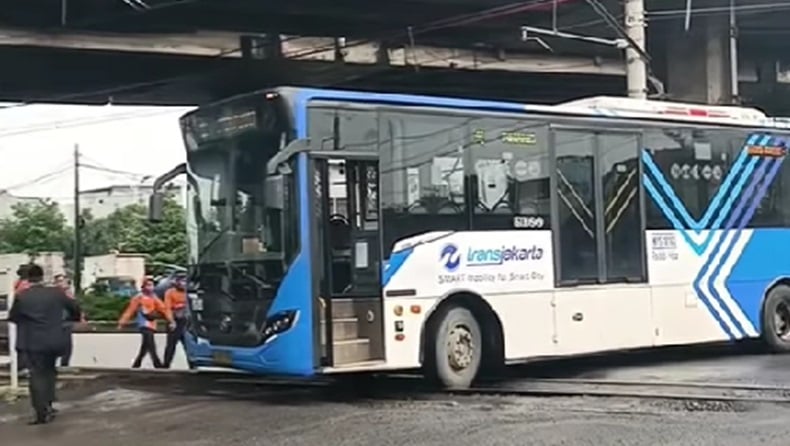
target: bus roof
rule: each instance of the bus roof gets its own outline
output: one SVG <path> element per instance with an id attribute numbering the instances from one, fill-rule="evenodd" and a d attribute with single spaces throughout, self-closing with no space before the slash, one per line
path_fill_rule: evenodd
<path id="1" fill-rule="evenodd" d="M 537 113 L 671 121 L 719 125 L 731 125 L 753 127 L 790 128 L 790 118 L 772 118 L 755 108 L 732 106 L 708 105 L 688 103 L 601 96 L 581 99 L 553 105 L 535 105 L 512 102 L 480 100 L 433 96 L 381 93 L 357 91 L 285 87 L 277 90 L 287 94 L 291 93 L 297 101 L 305 105 L 310 101 L 321 100 L 420 106 L 459 109 L 471 109 L 518 113 Z"/>

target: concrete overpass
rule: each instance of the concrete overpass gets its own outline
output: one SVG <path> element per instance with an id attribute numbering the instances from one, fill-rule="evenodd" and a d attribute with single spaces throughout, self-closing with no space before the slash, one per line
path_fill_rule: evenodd
<path id="1" fill-rule="evenodd" d="M 318 1 L 187 0 L 173 1 L 27 0 L 24 4 L 3 0 L 4 14 L 0 18 L 0 99 L 38 101 L 192 104 L 276 84 L 298 84 L 501 98 L 549 102 L 593 94 L 624 94 L 625 87 L 622 49 L 583 38 L 594 36 L 612 41 L 621 37 L 589 0 L 529 0 L 515 3 L 499 0 L 407 0 L 372 4 L 360 0 Z M 685 0 L 647 0 L 648 45 L 653 74 L 666 85 L 669 98 L 713 102 L 731 102 L 734 91 L 729 83 L 729 0 L 693 0 L 689 15 Z M 736 3 L 738 26 L 739 100 L 762 106 L 775 113 L 790 114 L 784 100 L 790 96 L 782 59 L 789 51 L 784 23 L 790 15 L 790 0 L 757 0 L 747 3 L 741 0 Z M 617 21 L 623 22 L 620 1 L 609 0 L 601 2 Z M 556 30 L 576 35 L 573 39 L 550 36 Z"/>

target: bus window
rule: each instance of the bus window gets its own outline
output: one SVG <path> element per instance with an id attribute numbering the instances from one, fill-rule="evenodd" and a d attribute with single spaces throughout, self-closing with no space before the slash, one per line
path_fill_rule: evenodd
<path id="1" fill-rule="evenodd" d="M 375 152 L 378 150 L 378 119 L 376 110 L 359 110 L 331 107 L 311 107 L 308 114 L 308 135 L 313 139 L 320 140 L 322 150 L 337 150 Z"/>
<path id="2" fill-rule="evenodd" d="M 476 230 L 550 229 L 550 210 L 548 154 L 548 130 L 545 123 L 504 119 L 476 119 L 470 124 L 471 138 L 468 149 L 470 162 L 467 171 L 470 181 L 470 203 L 473 207 L 472 228 Z"/>
<path id="3" fill-rule="evenodd" d="M 595 134 L 590 132 L 570 131 L 556 131 L 554 137 L 554 144 L 556 160 L 557 190 L 558 207 L 559 211 L 558 220 L 560 266 L 558 275 L 560 282 L 571 283 L 585 282 L 594 283 L 599 280 L 598 245 L 596 218 L 597 207 L 594 174 Z"/>
<path id="4" fill-rule="evenodd" d="M 715 222 L 715 218 L 706 218 L 705 214 L 709 204 L 723 183 L 742 147 L 735 147 L 729 142 L 733 137 L 738 136 L 745 140 L 745 132 L 741 132 L 721 129 L 707 131 L 686 129 L 647 129 L 644 134 L 644 146 L 647 150 L 646 174 L 656 186 L 670 191 L 685 208 L 688 216 L 696 222 L 703 224 L 703 229 L 709 229 Z M 647 229 L 677 229 L 653 199 L 647 199 Z M 683 221 L 685 230 L 689 228 L 689 222 Z"/>
<path id="5" fill-rule="evenodd" d="M 380 199 L 384 220 L 383 224 L 384 252 L 385 259 L 396 241 L 414 235 L 435 230 L 462 230 L 468 227 L 464 188 L 464 142 L 467 137 L 467 118 L 426 114 L 382 113 L 380 142 L 381 146 L 380 171 L 381 192 Z"/>
<path id="6" fill-rule="evenodd" d="M 631 281 L 641 281 L 645 279 L 644 244 L 639 190 L 640 186 L 639 169 L 640 135 L 635 133 L 600 133 L 597 138 L 602 194 L 602 201 L 604 254 L 606 259 L 606 282 Z"/>

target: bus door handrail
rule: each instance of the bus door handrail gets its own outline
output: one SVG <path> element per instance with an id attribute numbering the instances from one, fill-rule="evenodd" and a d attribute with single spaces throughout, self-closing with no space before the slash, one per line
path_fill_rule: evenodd
<path id="1" fill-rule="evenodd" d="M 279 165 L 289 159 L 294 155 L 300 153 L 308 153 L 312 158 L 327 159 L 339 158 L 347 160 L 370 161 L 377 161 L 379 158 L 378 153 L 340 150 L 316 150 L 313 146 L 309 138 L 294 140 L 272 157 L 267 164 L 267 174 L 272 175 L 277 173 Z"/>

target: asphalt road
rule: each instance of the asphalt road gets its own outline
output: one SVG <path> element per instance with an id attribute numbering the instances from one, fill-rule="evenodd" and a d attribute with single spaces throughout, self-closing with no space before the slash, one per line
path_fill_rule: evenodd
<path id="1" fill-rule="evenodd" d="M 785 446 L 790 443 L 790 406 L 760 403 L 704 404 L 656 399 L 483 397 L 439 395 L 411 396 L 392 394 L 374 397 L 354 392 L 347 387 L 324 390 L 310 388 L 279 390 L 245 384 L 220 383 L 207 376 L 183 378 L 169 376 L 158 379 L 101 379 L 72 384 L 61 392 L 61 416 L 50 426 L 26 427 L 28 409 L 25 402 L 0 407 L 0 442 L 5 446 L 61 445 L 66 446 L 213 445 L 441 445 L 666 445 L 721 446 L 755 444 Z M 790 356 L 707 351 L 690 353 L 686 351 L 554 362 L 538 366 L 510 369 L 511 374 L 532 376 L 547 374 L 595 378 L 768 383 L 790 386 Z"/>

